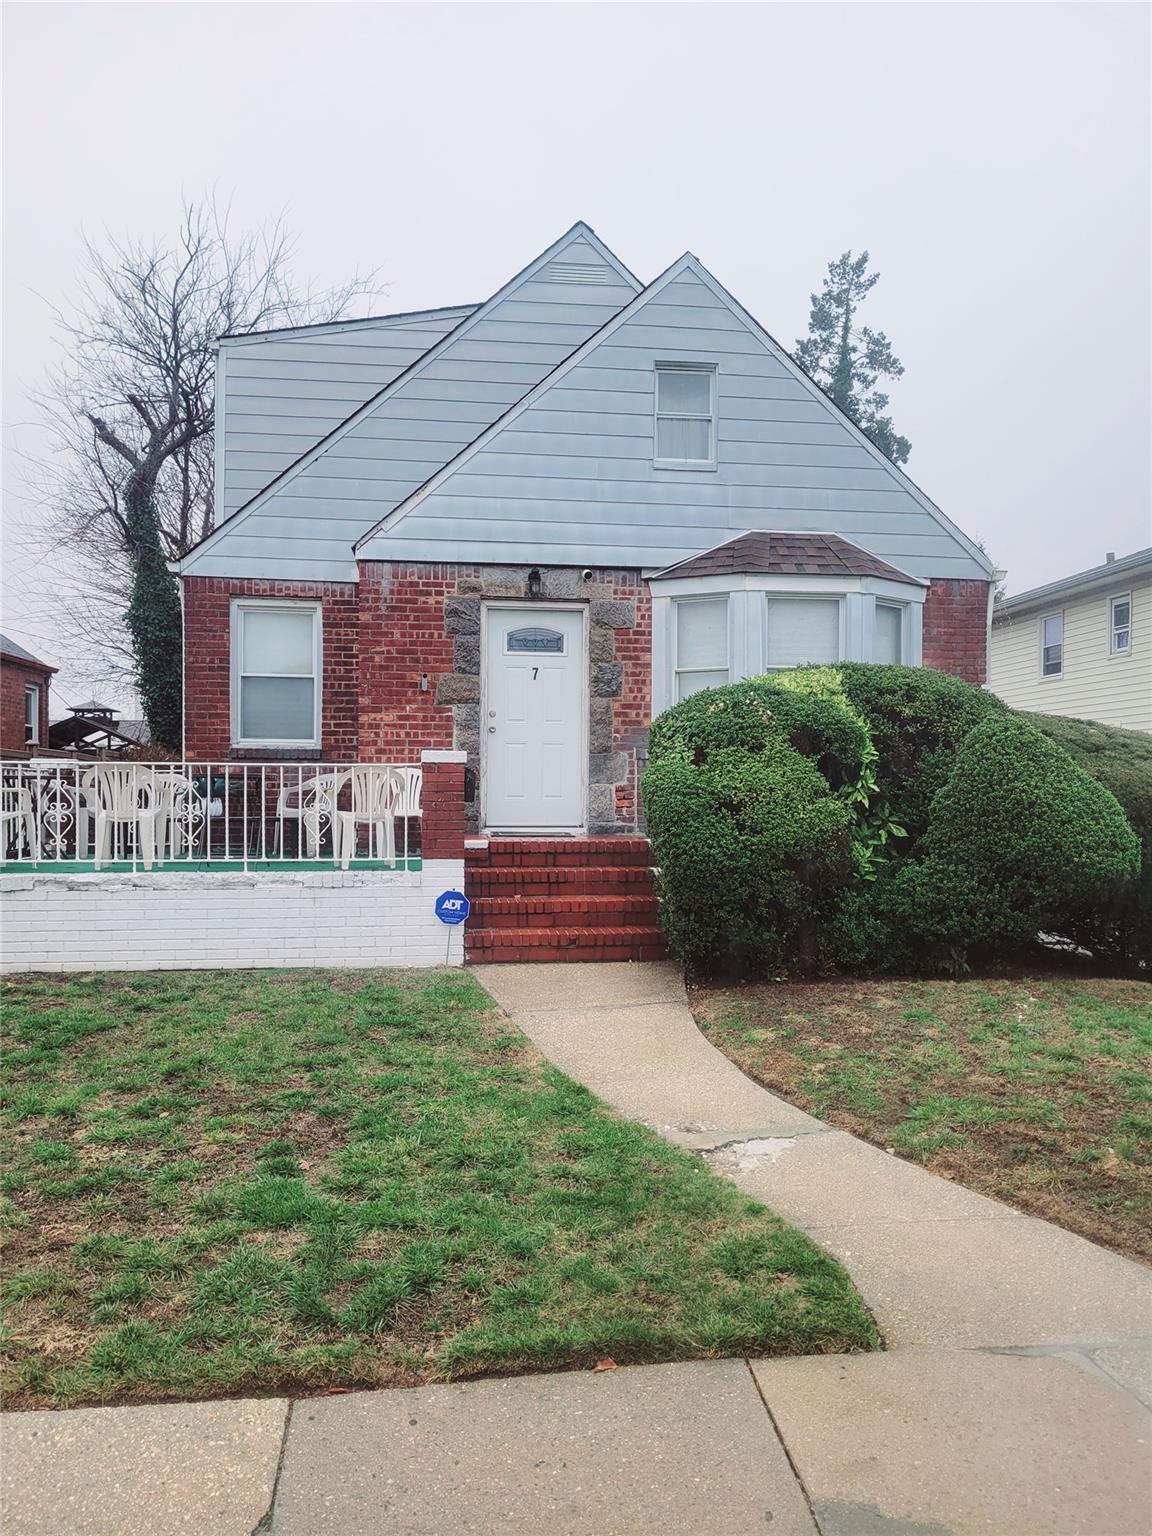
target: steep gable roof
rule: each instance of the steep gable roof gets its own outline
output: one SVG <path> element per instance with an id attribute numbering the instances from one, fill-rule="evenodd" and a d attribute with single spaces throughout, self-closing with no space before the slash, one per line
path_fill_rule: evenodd
<path id="1" fill-rule="evenodd" d="M 798 387 L 791 399 L 816 408 L 815 420 L 834 424 L 837 446 L 855 449 L 855 464 L 869 467 L 892 501 L 891 511 L 907 506 L 951 548 L 958 574 L 971 574 L 974 566 L 984 576 L 994 569 L 988 557 L 811 380 L 774 339 L 689 252 L 675 262 L 530 390 L 378 522 L 355 545 L 359 558 L 435 558 L 434 543 L 441 537 L 457 548 L 456 559 L 490 559 L 523 564 L 523 559 L 550 558 L 560 563 L 604 556 L 604 542 L 594 552 L 585 530 L 610 492 L 612 472 L 594 453 L 597 484 L 591 487 L 586 476 L 563 510 L 548 508 L 531 540 L 542 552 L 526 556 L 491 534 L 486 542 L 481 519 L 500 518 L 498 486 L 484 494 L 476 485 L 479 457 L 499 454 L 502 447 L 523 456 L 527 452 L 528 417 L 546 409 L 576 370 L 613 375 L 613 368 L 598 361 L 617 347 L 631 361 L 620 335 L 653 319 L 649 334 L 632 350 L 639 356 L 651 347 L 658 358 L 707 357 L 717 351 L 716 335 L 706 335 L 709 326 L 722 328 L 722 344 L 733 348 L 738 358 L 750 348 L 772 359 L 774 376 Z M 673 519 L 662 540 L 651 540 L 635 520 L 632 540 L 617 540 L 618 563 L 650 567 L 710 547 L 715 530 L 756 521 L 736 505 L 718 475 L 710 486 L 701 477 L 691 481 L 691 510 Z M 639 494 L 632 483 L 645 478 L 661 487 L 678 471 L 636 473 L 651 468 L 651 351 L 646 352 L 647 406 L 625 403 L 622 414 L 633 417 L 627 429 L 613 434 L 639 443 L 637 422 L 647 414 L 649 435 L 642 451 L 635 450 L 621 501 Z M 835 497 L 820 486 L 806 494 L 803 487 L 783 486 L 797 493 L 771 505 L 796 511 L 812 527 L 810 514 Z M 693 294 L 704 295 L 717 317 L 692 326 L 687 310 Z M 436 528 L 430 501 L 457 493 L 459 504 Z M 663 493 L 673 509 L 688 500 L 683 483 Z M 570 415 L 586 414 L 589 406 L 573 400 Z M 576 431 L 555 434 L 573 443 L 581 435 Z M 417 527 L 410 521 L 418 509 L 426 508 Z M 853 491 L 852 496 L 864 500 L 878 493 Z M 659 304 L 669 308 L 664 318 L 652 313 Z M 477 553 L 481 544 L 490 543 L 489 554 Z M 529 481 L 530 473 L 522 464 L 520 473 Z"/>
<path id="2" fill-rule="evenodd" d="M 638 291 L 641 285 L 586 224 L 578 223 L 364 404 L 357 408 L 219 525 L 181 564 L 185 575 L 268 575 L 270 565 L 286 578 L 355 580 L 351 545 L 384 505 L 395 505 L 514 402 Z"/>
<path id="3" fill-rule="evenodd" d="M 912 576 L 838 535 L 812 532 L 750 531 L 707 551 L 666 568 L 652 579 L 665 579 L 737 574 L 763 574 L 868 577 L 924 585 L 920 578 Z"/>

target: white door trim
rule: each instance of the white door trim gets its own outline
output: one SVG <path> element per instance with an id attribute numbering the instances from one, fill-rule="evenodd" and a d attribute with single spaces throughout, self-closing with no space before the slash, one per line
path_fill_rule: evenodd
<path id="1" fill-rule="evenodd" d="M 483 599 L 481 605 L 480 640 L 480 824 L 483 835 L 548 836 L 585 836 L 587 831 L 588 777 L 589 773 L 588 742 L 590 719 L 590 607 L 584 603 L 545 600 Z M 489 612 L 510 610 L 531 612 L 541 615 L 551 612 L 580 613 L 582 617 L 583 674 L 581 680 L 581 695 L 579 761 L 581 819 L 579 825 L 571 828 L 523 828 L 509 829 L 490 826 L 487 813 L 489 776 L 488 767 L 488 698 Z"/>

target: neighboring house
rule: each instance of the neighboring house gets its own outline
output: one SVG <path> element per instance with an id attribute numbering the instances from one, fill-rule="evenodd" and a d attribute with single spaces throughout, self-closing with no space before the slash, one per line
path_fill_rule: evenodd
<path id="1" fill-rule="evenodd" d="M 577 225 L 482 304 L 222 339 L 218 359 L 217 501 L 226 519 L 183 560 L 187 758 L 417 762 L 422 749 L 465 749 L 470 827 L 518 833 L 627 833 L 638 826 L 637 778 L 651 715 L 696 689 L 799 663 L 857 659 L 924 664 L 984 682 L 992 565 L 984 553 L 847 419 L 692 254 L 644 286 L 584 223 Z"/>
<path id="2" fill-rule="evenodd" d="M 997 603 L 991 630 L 989 687 L 1012 707 L 1087 719 L 1136 730 L 1152 731 L 1152 547 L 1119 559 L 1109 555 L 1102 565 Z"/>
<path id="3" fill-rule="evenodd" d="M 38 659 L 16 642 L 0 633 L 0 753 L 8 757 L 31 757 L 48 744 L 50 680 L 58 669 Z"/>

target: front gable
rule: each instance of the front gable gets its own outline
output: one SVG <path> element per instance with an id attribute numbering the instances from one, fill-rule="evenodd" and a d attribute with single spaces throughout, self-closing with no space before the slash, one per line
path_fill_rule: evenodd
<path id="1" fill-rule="evenodd" d="M 415 491 L 633 299 L 642 286 L 585 224 L 577 224 L 485 303 L 460 319 L 375 395 L 342 420 L 246 502 L 183 561 L 184 575 L 328 581 L 357 579 L 352 544 L 383 515 Z M 284 406 L 288 425 L 293 406 Z"/>
<path id="2" fill-rule="evenodd" d="M 757 528 L 838 533 L 917 576 L 988 579 L 988 559 L 843 414 L 694 258 L 686 255 L 360 541 L 356 551 L 362 560 L 446 560 L 516 564 L 566 564 L 659 569 L 719 544 L 733 533 Z M 654 462 L 655 365 L 668 362 L 716 368 L 716 463 L 704 469 L 669 469 Z"/>

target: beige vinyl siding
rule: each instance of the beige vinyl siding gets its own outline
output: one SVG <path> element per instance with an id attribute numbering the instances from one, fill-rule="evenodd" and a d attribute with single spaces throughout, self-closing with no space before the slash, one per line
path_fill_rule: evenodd
<path id="1" fill-rule="evenodd" d="M 1145 577 L 1129 583 L 1122 582 L 1084 596 L 1057 599 L 1051 606 L 994 621 L 991 638 L 989 688 L 1013 707 L 1093 720 L 1121 727 L 1152 732 L 1152 581 Z M 1040 627 L 1043 617 L 1062 610 L 1064 617 L 1063 671 L 1059 677 L 1040 677 Z M 1110 655 L 1110 599 L 1130 592 L 1132 603 L 1132 636 L 1129 653 Z"/>

